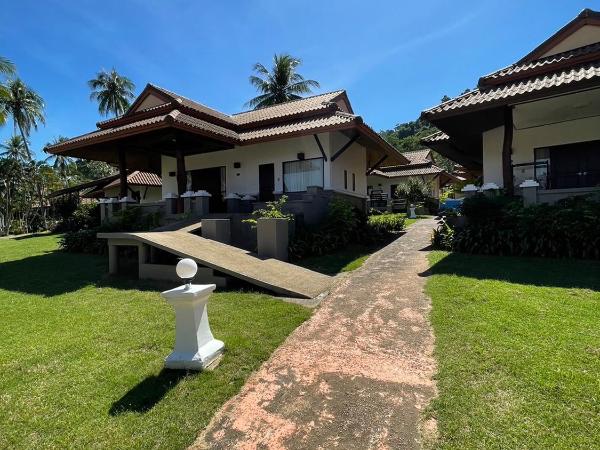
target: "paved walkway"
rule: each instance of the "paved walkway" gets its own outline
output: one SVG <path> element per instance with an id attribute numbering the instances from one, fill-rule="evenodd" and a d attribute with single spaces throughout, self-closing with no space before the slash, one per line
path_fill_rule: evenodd
<path id="1" fill-rule="evenodd" d="M 433 337 L 427 318 L 431 303 L 423 293 L 424 279 L 417 274 L 427 269 L 426 252 L 422 251 L 428 244 L 434 221 L 426 218 L 412 225 L 406 234 L 371 257 L 362 267 L 340 282 L 307 323 L 297 329 L 245 385 L 239 395 L 226 403 L 194 445 L 196 448 L 243 449 L 279 448 L 302 449 L 333 448 L 419 448 L 421 432 L 435 432 L 435 423 L 421 424 L 420 413 L 435 394 L 433 348 Z"/>

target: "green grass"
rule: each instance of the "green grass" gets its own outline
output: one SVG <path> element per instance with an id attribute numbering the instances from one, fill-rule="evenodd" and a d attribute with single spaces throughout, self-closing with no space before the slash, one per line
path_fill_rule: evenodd
<path id="1" fill-rule="evenodd" d="M 310 311 L 300 306 L 282 302 L 264 294 L 232 292 L 215 293 L 209 303 L 209 312 L 213 334 L 226 343 L 226 353 L 219 366 L 213 372 L 189 373 L 163 370 L 163 360 L 171 351 L 174 341 L 174 313 L 159 295 L 159 289 L 169 286 L 106 278 L 106 260 L 101 257 L 57 252 L 57 236 L 47 236 L 25 239 L 0 241 L 0 326 L 2 342 L 0 352 L 0 448 L 183 448 L 191 443 L 221 405 L 237 392 L 249 375 L 262 363 L 293 329 L 309 317 Z"/>
<path id="2" fill-rule="evenodd" d="M 434 252 L 430 256 L 432 267 L 427 289 L 433 303 L 431 316 L 436 338 L 436 355 L 439 370 L 437 378 L 439 397 L 431 404 L 430 413 L 437 418 L 440 438 L 436 446 L 440 448 L 597 448 L 600 438 L 600 262 L 475 256 Z"/>
<path id="3" fill-rule="evenodd" d="M 293 262 L 296 264 L 314 271 L 329 275 L 334 275 L 343 272 L 348 272 L 359 268 L 368 258 L 374 252 L 381 248 L 381 246 L 371 246 L 355 244 L 350 245 L 345 248 L 333 253 L 319 256 L 312 256 Z"/>

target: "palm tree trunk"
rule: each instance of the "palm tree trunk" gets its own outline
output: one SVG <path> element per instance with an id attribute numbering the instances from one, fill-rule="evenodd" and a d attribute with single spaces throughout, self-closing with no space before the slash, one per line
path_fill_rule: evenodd
<path id="1" fill-rule="evenodd" d="M 27 155 L 30 161 L 32 158 L 32 156 L 30 150 L 28 146 L 28 143 L 23 130 L 20 124 L 19 125 L 19 129 L 27 154 Z"/>

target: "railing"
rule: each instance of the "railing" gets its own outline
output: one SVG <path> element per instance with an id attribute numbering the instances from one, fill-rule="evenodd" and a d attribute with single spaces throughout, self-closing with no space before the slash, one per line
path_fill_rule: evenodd
<path id="1" fill-rule="evenodd" d="M 550 183 L 550 169 L 548 161 L 538 161 L 534 162 L 522 163 L 512 165 L 513 175 L 513 186 L 519 189 L 519 185 L 526 180 L 535 180 L 540 184 L 539 189 L 543 190 L 551 188 Z"/>

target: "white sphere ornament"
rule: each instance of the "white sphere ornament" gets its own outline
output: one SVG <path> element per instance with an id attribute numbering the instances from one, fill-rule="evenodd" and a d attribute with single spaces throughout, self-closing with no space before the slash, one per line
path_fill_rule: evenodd
<path id="1" fill-rule="evenodd" d="M 179 277 L 185 280 L 191 280 L 197 274 L 198 267 L 195 261 L 189 258 L 184 258 L 177 263 L 176 268 L 176 272 Z"/>

